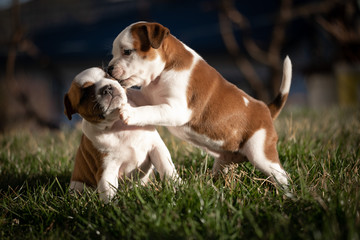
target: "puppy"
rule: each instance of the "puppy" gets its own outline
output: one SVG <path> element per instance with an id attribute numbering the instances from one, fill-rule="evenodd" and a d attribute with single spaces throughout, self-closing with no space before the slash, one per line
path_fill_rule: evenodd
<path id="1" fill-rule="evenodd" d="M 124 180 L 128 178 L 139 177 L 144 185 L 147 181 L 153 170 L 154 165 L 161 178 L 168 177 L 178 180 L 178 176 L 172 162 L 170 154 L 168 150 L 154 127 L 148 126 L 144 127 L 128 126 L 121 121 L 119 117 L 119 109 L 121 105 L 126 103 L 133 106 L 132 102 L 128 102 L 125 90 L 122 88 L 118 82 L 107 78 L 105 72 L 99 68 L 90 68 L 82 72 L 76 76 L 71 85 L 70 89 L 64 98 L 65 112 L 66 116 L 71 120 L 73 114 L 77 113 L 82 116 L 82 129 L 83 133 L 80 145 L 76 155 L 75 164 L 71 179 L 70 188 L 73 190 L 82 191 L 84 184 L 97 188 L 101 199 L 107 202 L 115 195 L 118 184 L 118 179 Z"/>
<path id="2" fill-rule="evenodd" d="M 142 106 L 134 107 L 127 104 L 122 107 L 120 111 L 121 118 L 129 125 L 143 126 L 148 125 L 159 125 L 166 126 L 173 134 L 206 150 L 215 158 L 213 169 L 215 175 L 229 164 L 243 161 L 244 157 L 273 180 L 285 187 L 288 183 L 288 177 L 279 160 L 276 145 L 278 138 L 273 125 L 273 121 L 278 115 L 286 102 L 291 82 L 291 63 L 288 57 L 284 61 L 283 77 L 280 92 L 269 106 L 251 97 L 223 78 L 215 69 L 210 66 L 194 51 L 174 37 L 167 28 L 157 23 L 138 22 L 127 27 L 114 39 L 112 53 L 113 57 L 108 66 L 108 72 L 125 87 L 140 86 L 140 91 L 132 90 L 129 97 Z"/>

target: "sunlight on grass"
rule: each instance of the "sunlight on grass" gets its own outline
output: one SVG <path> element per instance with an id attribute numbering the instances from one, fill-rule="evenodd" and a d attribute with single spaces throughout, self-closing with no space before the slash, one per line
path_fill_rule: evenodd
<path id="1" fill-rule="evenodd" d="M 248 163 L 231 166 L 228 173 L 216 181 L 212 178 L 211 171 L 214 159 L 204 152 L 170 135 L 165 128 L 158 129 L 170 151 L 177 169 L 185 183 L 179 185 L 154 179 L 146 186 L 138 186 L 135 182 L 120 186 L 114 201 L 106 206 L 100 201 L 96 192 L 89 190 L 81 195 L 70 194 L 68 189 L 75 153 L 80 141 L 81 132 L 77 129 L 57 132 L 21 130 L 8 132 L 0 135 L 1 148 L 0 153 L 0 239 L 16 239 L 25 236 L 29 239 L 57 239 L 61 238 L 88 239 L 108 238 L 113 239 L 125 238 L 138 239 L 148 238 L 161 239 L 207 239 L 360 239 L 360 179 L 359 175 L 360 163 L 360 111 L 356 109 L 335 109 L 319 112 L 300 109 L 284 112 L 275 123 L 279 138 L 278 149 L 281 162 L 291 176 L 294 199 L 287 198 L 261 173 Z"/>

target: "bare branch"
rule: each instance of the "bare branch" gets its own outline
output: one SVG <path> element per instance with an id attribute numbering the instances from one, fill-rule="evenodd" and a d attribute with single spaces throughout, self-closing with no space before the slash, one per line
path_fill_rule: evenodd
<path id="1" fill-rule="evenodd" d="M 329 12 L 338 3 L 343 3 L 349 0 L 325 0 L 325 1 L 310 3 L 297 7 L 293 9 L 291 18 L 293 19 L 297 18 L 310 16 L 318 14 L 325 13 Z"/>
<path id="2" fill-rule="evenodd" d="M 351 29 L 348 29 L 343 23 L 339 21 L 334 21 L 336 22 L 332 23 L 326 20 L 322 17 L 317 17 L 316 20 L 321 26 L 341 43 L 345 44 L 349 43 L 353 43 L 360 42 L 360 34 L 359 29 L 355 30 Z"/>
<path id="3" fill-rule="evenodd" d="M 266 64 L 267 64 L 267 53 L 262 50 L 255 42 L 251 37 L 251 33 L 250 32 L 251 27 L 247 18 L 236 9 L 231 0 L 223 0 L 222 3 L 224 13 L 228 18 L 229 19 L 241 29 L 242 33 L 242 38 L 244 45 L 248 51 L 251 57 L 252 57 L 261 63 Z"/>
<path id="4" fill-rule="evenodd" d="M 275 68 L 279 68 L 281 65 L 280 53 L 284 41 L 285 35 L 285 30 L 288 22 L 289 22 L 291 14 L 292 0 L 282 0 L 282 2 L 278 16 L 273 28 L 272 39 L 269 47 L 268 56 L 268 65 L 270 65 Z"/>
<path id="5" fill-rule="evenodd" d="M 270 99 L 264 85 L 258 76 L 252 65 L 247 58 L 244 57 L 244 54 L 242 54 L 239 46 L 235 38 L 231 24 L 227 17 L 223 14 L 219 12 L 219 17 L 220 31 L 225 45 L 229 52 L 234 58 L 237 65 L 239 69 L 243 74 L 246 80 L 254 90 L 260 99 L 266 100 Z"/>

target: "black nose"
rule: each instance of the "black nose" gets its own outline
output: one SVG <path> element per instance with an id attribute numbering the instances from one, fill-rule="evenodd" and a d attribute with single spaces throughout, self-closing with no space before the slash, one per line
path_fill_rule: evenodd
<path id="1" fill-rule="evenodd" d="M 108 74 L 112 75 L 112 70 L 113 72 L 114 66 L 112 65 L 110 66 L 108 66 L 106 71 L 107 71 Z"/>
<path id="2" fill-rule="evenodd" d="M 110 85 L 108 85 L 102 88 L 101 89 L 100 91 L 101 95 L 109 95 L 107 94 L 112 95 L 113 93 L 113 87 Z"/>

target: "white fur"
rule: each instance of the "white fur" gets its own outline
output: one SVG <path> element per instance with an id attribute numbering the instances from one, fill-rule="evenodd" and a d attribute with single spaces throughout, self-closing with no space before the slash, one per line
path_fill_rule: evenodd
<path id="1" fill-rule="evenodd" d="M 292 65 L 290 60 L 288 56 L 287 56 L 284 61 L 283 66 L 283 77 L 282 82 L 280 87 L 280 91 L 284 96 L 284 94 L 288 94 L 290 90 L 291 81 L 292 77 Z"/>
<path id="2" fill-rule="evenodd" d="M 103 160 L 103 167 L 104 171 L 98 186 L 98 191 L 102 199 L 106 201 L 110 200 L 114 195 L 118 186 L 118 173 L 121 179 L 132 178 L 137 170 L 144 175 L 141 179 L 145 184 L 149 175 L 153 169 L 153 164 L 159 173 L 161 178 L 168 177 L 178 179 L 178 175 L 172 162 L 170 154 L 156 130 L 152 127 L 125 127 L 121 122 L 117 122 L 109 129 L 100 129 L 95 125 L 83 119 L 83 127 L 84 133 L 93 143 L 95 147 L 101 151 L 108 152 L 107 156 Z"/>
<path id="3" fill-rule="evenodd" d="M 92 67 L 81 72 L 75 77 L 74 81 L 80 85 L 81 86 L 82 86 L 87 82 L 95 83 L 101 79 L 104 79 L 104 71 L 101 69 L 96 67 Z"/>
<path id="4" fill-rule="evenodd" d="M 260 129 L 255 132 L 252 137 L 251 136 L 240 151 L 244 154 L 253 165 L 269 176 L 274 177 L 279 183 L 283 185 L 287 185 L 287 177 L 286 172 L 282 169 L 280 165 L 272 162 L 265 156 L 264 147 L 266 136 L 266 129 Z"/>
<path id="5" fill-rule="evenodd" d="M 137 85 L 147 86 L 152 81 L 156 79 L 160 74 L 164 68 L 165 64 L 158 55 L 154 60 L 143 59 L 136 54 L 132 54 L 129 56 L 124 55 L 123 52 L 126 49 L 134 50 L 133 44 L 133 40 L 130 31 L 131 25 L 120 33 L 114 41 L 112 51 L 113 57 L 109 64 L 115 66 L 113 73 L 118 79 L 125 80 L 130 84 L 130 82 L 132 86 Z M 128 64 L 131 62 L 136 64 Z"/>
<path id="6" fill-rule="evenodd" d="M 216 158 L 220 156 L 221 148 L 224 142 L 223 140 L 214 140 L 205 135 L 202 135 L 195 132 L 191 130 L 191 128 L 187 126 L 184 126 L 180 127 L 168 127 L 169 131 L 174 135 L 182 139 L 192 143 L 197 146 L 203 149 Z"/>
<path id="7" fill-rule="evenodd" d="M 133 108 L 128 105 L 121 109 L 121 113 L 124 120 L 130 125 L 151 125 L 174 126 L 179 126 L 183 125 L 189 121 L 191 116 L 192 112 L 187 106 L 186 94 L 190 71 L 174 72 L 176 71 L 164 71 L 160 76 L 159 82 L 150 84 L 142 87 L 141 92 L 149 101 L 150 105 Z M 170 79 L 183 79 L 183 81 L 167 81 Z M 145 119 L 146 123 L 143 123 Z"/>
<path id="8" fill-rule="evenodd" d="M 101 124 L 95 124 L 83 119 L 82 124 L 82 129 L 84 134 L 93 144 L 95 148 L 102 152 L 106 153 L 106 156 L 103 160 L 103 171 L 102 176 L 98 184 L 97 189 L 100 195 L 101 199 L 107 202 L 115 195 L 118 184 L 118 177 L 124 180 L 127 178 L 137 177 L 135 175 L 139 173 L 142 183 L 146 183 L 152 171 L 154 166 L 159 173 L 161 178 L 169 177 L 175 180 L 179 180 L 169 152 L 155 128 L 150 126 L 145 127 L 127 126 L 119 119 L 118 109 L 123 102 L 119 101 L 114 112 L 106 116 L 106 118 Z M 124 89 L 116 81 L 104 78 L 104 73 L 100 75 L 97 69 L 93 68 L 78 75 L 76 79 L 77 83 L 94 82 L 96 85 L 96 90 L 110 83 L 121 92 L 125 93 Z M 81 191 L 83 188 L 83 184 L 76 182 L 71 182 L 70 188 Z"/>
<path id="9" fill-rule="evenodd" d="M 151 125 L 174 126 L 182 126 L 190 120 L 192 112 L 187 105 L 186 93 L 188 84 L 190 78 L 191 70 L 196 64 L 199 59 L 201 59 L 199 55 L 194 55 L 194 59 L 190 70 L 180 71 L 176 71 L 172 70 L 168 71 L 162 71 L 155 81 L 142 85 L 141 92 L 148 101 L 150 105 L 133 108 L 128 105 L 122 108 L 121 111 L 122 118 L 130 125 Z M 156 76 L 158 70 L 154 72 L 149 72 L 148 78 L 155 74 Z M 146 65 L 148 63 L 141 63 Z M 134 65 L 140 64 L 139 62 Z"/>
<path id="10" fill-rule="evenodd" d="M 113 76 L 121 80 L 127 81 L 128 75 L 142 80 L 133 85 L 141 86 L 141 90 L 132 92 L 130 98 L 138 102 L 142 106 L 134 108 L 128 105 L 124 106 L 120 111 L 121 118 L 128 124 L 141 126 L 148 125 L 158 125 L 167 126 L 170 131 L 179 137 L 205 149 L 217 158 L 213 169 L 217 170 L 222 168 L 222 164 L 227 161 L 221 159 L 221 148 L 224 142 L 221 140 L 213 140 L 208 137 L 197 133 L 185 125 L 189 122 L 192 116 L 192 111 L 188 106 L 186 97 L 191 74 L 196 63 L 202 58 L 193 50 L 182 43 L 185 48 L 193 55 L 193 60 L 190 68 L 179 71 L 172 70 L 168 71 L 164 70 L 165 62 L 159 64 L 154 68 L 154 62 L 144 60 L 139 58 L 135 52 L 131 57 L 123 56 L 117 46 L 128 45 L 132 42 L 131 36 L 129 33 L 131 26 L 123 30 L 114 41 L 113 58 L 108 65 L 114 66 Z M 266 159 L 264 152 L 264 144 L 266 131 L 263 129 L 257 132 L 244 146 L 242 153 L 247 156 L 252 163 L 267 174 L 274 177 L 281 183 L 287 184 L 287 180 L 285 172 L 279 164 L 274 164 L 268 159 Z M 287 58 L 285 62 L 285 83 L 283 82 L 281 89 L 288 92 L 290 87 L 291 75 L 291 61 Z M 244 104 L 248 107 L 251 99 L 244 97 Z M 138 68 L 145 68 L 147 73 L 138 74 Z"/>
<path id="11" fill-rule="evenodd" d="M 249 101 L 246 97 L 243 97 L 243 99 L 246 107 L 247 105 L 248 107 Z"/>
<path id="12" fill-rule="evenodd" d="M 194 56 L 190 68 L 182 71 L 169 70 L 169 71 L 164 70 L 165 63 L 161 64 L 162 68 L 155 81 L 144 81 L 140 91 L 132 91 L 132 95 L 131 99 L 143 106 L 136 107 L 132 107 L 128 104 L 123 106 L 120 111 L 121 118 L 129 125 L 145 126 L 146 125 L 156 125 L 167 126 L 172 133 L 177 136 L 196 145 L 201 147 L 216 157 L 218 157 L 223 141 L 219 140 L 215 141 L 204 135 L 199 134 L 184 125 L 190 121 L 192 114 L 192 110 L 188 107 L 187 98 L 187 93 L 190 76 L 197 62 L 203 59 L 193 50 L 183 43 L 181 44 Z M 117 46 L 127 45 L 132 42 L 129 32 L 132 24 L 121 32 L 114 41 L 113 46 L 113 58 L 108 65 L 114 65 L 114 69 L 128 67 L 127 74 L 135 76 L 137 74 L 135 69 L 140 66 L 148 69 L 147 65 L 152 65 L 152 62 L 140 61 L 138 57 L 134 56 L 130 58 L 122 55 Z M 157 68 L 147 73 L 148 80 L 154 75 L 158 74 L 159 69 Z M 117 71 L 113 75 L 120 79 L 126 79 L 128 75 L 116 75 Z"/>
<path id="13" fill-rule="evenodd" d="M 118 46 L 125 46 L 130 49 L 134 48 L 131 45 L 133 41 L 130 32 L 131 25 L 119 34 L 113 43 L 113 57 L 109 64 L 114 66 L 114 70 L 113 75 L 120 80 L 130 81 L 132 86 L 137 85 L 141 86 L 141 92 L 143 96 L 149 102 L 144 106 L 134 108 L 129 105 L 122 107 L 121 112 L 121 117 L 127 124 L 140 126 L 149 125 L 176 126 L 181 126 L 185 124 L 190 120 L 192 112 L 187 105 L 186 93 L 191 72 L 198 60 L 202 59 L 195 51 L 183 44 L 186 49 L 192 53 L 194 57 L 191 68 L 183 71 L 164 71 L 165 63 L 161 60 L 160 56 L 154 60 L 150 61 L 142 59 L 135 53 L 130 56 L 124 56 Z M 139 73 L 141 68 L 142 70 L 141 75 Z"/>

